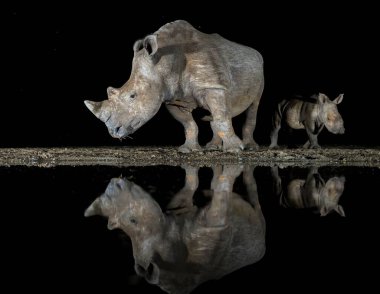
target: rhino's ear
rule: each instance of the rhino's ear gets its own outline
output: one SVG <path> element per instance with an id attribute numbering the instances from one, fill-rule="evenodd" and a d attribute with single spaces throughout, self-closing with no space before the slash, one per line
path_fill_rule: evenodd
<path id="1" fill-rule="evenodd" d="M 134 52 L 138 52 L 145 47 L 144 46 L 143 40 L 139 39 L 141 40 L 138 40 L 134 43 L 133 48 Z"/>
<path id="2" fill-rule="evenodd" d="M 121 92 L 117 89 L 112 87 L 108 87 L 107 90 L 107 94 L 109 99 L 113 99 L 118 97 L 120 93 Z"/>
<path id="3" fill-rule="evenodd" d="M 322 93 L 319 93 L 317 99 L 320 104 L 322 104 L 329 100 L 329 98 L 327 97 L 328 96 Z"/>
<path id="4" fill-rule="evenodd" d="M 144 42 L 143 40 L 144 47 L 147 51 L 149 55 L 153 56 L 157 51 L 158 50 L 157 37 L 156 35 L 147 35 L 149 36 L 145 37 Z"/>
<path id="5" fill-rule="evenodd" d="M 344 94 L 340 94 L 337 98 L 332 101 L 336 104 L 340 104 L 342 102 Z"/>
<path id="6" fill-rule="evenodd" d="M 340 216 L 345 217 L 345 213 L 343 207 L 341 205 L 337 205 L 334 209 Z"/>

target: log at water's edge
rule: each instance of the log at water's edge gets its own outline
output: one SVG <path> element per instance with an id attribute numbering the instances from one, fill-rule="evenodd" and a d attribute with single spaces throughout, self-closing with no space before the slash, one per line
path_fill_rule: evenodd
<path id="1" fill-rule="evenodd" d="M 217 151 L 196 152 L 187 154 L 180 154 L 175 147 L 69 147 L 67 148 L 0 148 L 0 166 L 36 166 L 43 167 L 66 166 L 89 166 L 94 165 L 119 166 L 177 165 L 190 164 L 204 166 L 209 166 L 217 164 L 250 164 L 264 166 L 282 165 L 287 166 L 363 166 L 380 167 L 380 148 L 346 147 L 316 149 L 287 149 L 271 150 L 264 148 L 257 151 L 244 151 L 238 154 L 233 154 Z"/>

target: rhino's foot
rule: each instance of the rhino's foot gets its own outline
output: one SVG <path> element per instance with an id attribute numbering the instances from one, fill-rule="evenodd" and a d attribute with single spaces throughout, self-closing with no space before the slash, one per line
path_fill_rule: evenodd
<path id="1" fill-rule="evenodd" d="M 307 141 L 303 146 L 303 148 L 307 149 L 310 148 L 310 141 Z"/>
<path id="2" fill-rule="evenodd" d="M 216 150 L 222 150 L 223 148 L 222 144 L 217 144 L 211 141 L 212 142 L 207 143 L 204 148 L 205 148 L 205 150 L 213 151 Z"/>
<path id="3" fill-rule="evenodd" d="M 248 142 L 250 143 L 245 143 L 245 145 L 244 149 L 247 150 L 251 151 L 255 150 L 259 150 L 259 145 L 255 142 Z"/>
<path id="4" fill-rule="evenodd" d="M 198 143 L 192 144 L 185 143 L 178 148 L 178 152 L 183 153 L 188 153 L 193 152 L 202 151 L 202 148 Z"/>
<path id="5" fill-rule="evenodd" d="M 243 171 L 244 169 L 244 165 L 231 164 L 231 165 L 228 164 L 224 166 L 223 173 L 227 175 L 233 180 L 239 176 Z"/>
<path id="6" fill-rule="evenodd" d="M 321 146 L 317 144 L 313 144 L 315 145 L 311 145 L 310 144 L 309 149 L 321 149 Z"/>
<path id="7" fill-rule="evenodd" d="M 240 139 L 236 136 L 235 137 L 229 138 L 230 139 L 224 141 L 223 144 L 223 150 L 226 152 L 233 153 L 237 153 L 241 152 L 244 148 L 244 145 Z"/>
<path id="8" fill-rule="evenodd" d="M 280 149 L 279 145 L 275 144 L 270 144 L 269 149 L 273 149 L 274 150 Z"/>

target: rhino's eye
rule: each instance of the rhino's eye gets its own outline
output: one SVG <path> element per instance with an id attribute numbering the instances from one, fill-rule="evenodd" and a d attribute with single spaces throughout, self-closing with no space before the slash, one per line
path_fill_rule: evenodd
<path id="1" fill-rule="evenodd" d="M 134 218 L 130 218 L 130 222 L 134 224 L 137 224 L 137 220 Z"/>
<path id="2" fill-rule="evenodd" d="M 138 94 L 134 93 L 130 95 L 130 98 L 133 99 L 138 96 L 136 95 Z"/>

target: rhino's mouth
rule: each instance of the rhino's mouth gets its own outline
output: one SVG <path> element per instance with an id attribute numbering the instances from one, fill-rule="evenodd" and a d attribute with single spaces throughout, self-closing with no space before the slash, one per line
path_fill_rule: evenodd
<path id="1" fill-rule="evenodd" d="M 132 121 L 132 123 L 128 126 L 126 127 L 121 125 L 113 128 L 109 128 L 109 132 L 112 137 L 114 138 L 123 139 L 134 133 L 141 125 L 141 121 L 135 121 L 137 122 Z"/>

